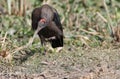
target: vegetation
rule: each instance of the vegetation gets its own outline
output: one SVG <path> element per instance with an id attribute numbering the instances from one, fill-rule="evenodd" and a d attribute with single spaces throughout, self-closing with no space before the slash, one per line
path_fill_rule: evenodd
<path id="1" fill-rule="evenodd" d="M 31 30 L 31 14 L 32 10 L 36 7 L 38 7 L 45 3 L 46 3 L 53 6 L 53 7 L 57 9 L 57 10 L 60 15 L 62 24 L 63 26 L 65 39 L 64 37 L 64 47 L 62 52 L 70 52 L 68 51 L 74 52 L 69 56 L 73 56 L 75 52 L 80 52 L 82 48 L 85 49 L 98 48 L 106 48 L 104 49 L 119 47 L 120 37 L 120 25 L 119 27 L 120 21 L 120 4 L 119 6 L 120 1 L 118 0 L 0 0 L 0 56 L 2 56 L 0 61 L 1 63 L 2 64 L 7 62 L 13 65 L 19 64 L 26 61 L 29 57 L 41 51 L 40 56 L 43 59 L 41 55 L 44 53 L 44 47 L 41 47 L 40 41 L 37 35 L 33 43 L 33 44 L 24 49 L 20 49 L 22 47 L 28 43 L 32 37 L 34 33 L 35 32 Z M 47 52 L 51 52 L 50 53 L 48 57 L 54 57 L 56 54 L 48 49 Z M 38 64 L 38 59 L 36 60 L 32 62 L 34 62 Z M 80 56 L 84 55 L 82 54 L 84 53 L 80 53 Z"/>

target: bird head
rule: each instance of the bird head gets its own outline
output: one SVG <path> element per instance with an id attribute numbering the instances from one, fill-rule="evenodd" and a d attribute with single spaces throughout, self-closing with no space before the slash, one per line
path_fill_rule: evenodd
<path id="1" fill-rule="evenodd" d="M 40 19 L 38 23 L 38 27 L 40 27 L 42 29 L 46 27 L 47 25 L 46 19 L 42 18 L 44 19 Z"/>

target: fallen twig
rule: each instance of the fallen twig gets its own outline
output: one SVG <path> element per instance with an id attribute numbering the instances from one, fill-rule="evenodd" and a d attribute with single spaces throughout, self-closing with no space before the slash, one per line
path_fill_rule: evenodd
<path id="1" fill-rule="evenodd" d="M 5 40 L 7 36 L 8 33 L 6 32 L 2 42 L 2 44 L 1 48 L 4 49 L 5 45 Z"/>
<path id="2" fill-rule="evenodd" d="M 107 15 L 108 21 L 110 25 L 109 24 L 109 29 L 112 37 L 114 35 L 114 31 L 112 21 L 110 17 L 109 11 L 107 5 L 106 6 L 106 2 L 107 1 L 103 0 L 103 2 Z"/>
<path id="3" fill-rule="evenodd" d="M 109 22 L 98 12 L 97 11 L 97 15 L 106 23 Z"/>

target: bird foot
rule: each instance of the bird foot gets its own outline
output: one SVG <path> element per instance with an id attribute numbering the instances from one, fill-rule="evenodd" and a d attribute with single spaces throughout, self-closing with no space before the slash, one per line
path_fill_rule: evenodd
<path id="1" fill-rule="evenodd" d="M 56 50 L 56 52 L 60 52 L 63 48 L 64 47 L 58 47 Z"/>
<path id="2" fill-rule="evenodd" d="M 52 47 L 47 45 L 45 46 L 49 49 L 46 50 L 53 52 L 59 52 L 64 48 L 62 47 L 52 48 Z"/>
<path id="3" fill-rule="evenodd" d="M 49 50 L 53 52 L 60 52 L 61 51 L 63 47 L 59 47 L 54 49 L 55 48 L 49 47 Z"/>

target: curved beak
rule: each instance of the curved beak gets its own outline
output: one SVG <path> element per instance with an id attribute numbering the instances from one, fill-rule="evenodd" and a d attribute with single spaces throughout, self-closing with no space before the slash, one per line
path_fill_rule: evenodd
<path id="1" fill-rule="evenodd" d="M 38 25 L 39 31 L 45 27 L 45 23 L 41 22 L 38 22 Z"/>

